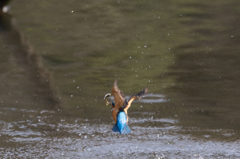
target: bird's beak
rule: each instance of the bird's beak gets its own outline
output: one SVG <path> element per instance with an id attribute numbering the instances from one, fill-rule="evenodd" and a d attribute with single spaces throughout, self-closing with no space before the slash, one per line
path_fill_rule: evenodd
<path id="1" fill-rule="evenodd" d="M 112 104 L 108 102 L 107 99 L 110 95 L 111 97 L 111 93 L 109 93 L 105 95 L 104 98 L 106 105 L 110 105 Z"/>

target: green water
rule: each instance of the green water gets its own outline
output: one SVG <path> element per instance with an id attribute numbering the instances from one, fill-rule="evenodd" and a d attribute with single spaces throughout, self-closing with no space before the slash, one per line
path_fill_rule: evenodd
<path id="1" fill-rule="evenodd" d="M 221 156 L 228 157 L 239 157 L 239 127 L 240 116 L 239 103 L 240 89 L 239 82 L 240 76 L 239 63 L 240 59 L 239 52 L 239 18 L 240 10 L 238 1 L 234 0 L 217 2 L 188 0 L 184 1 L 129 1 L 125 0 L 113 1 L 108 0 L 96 1 L 33 1 L 22 0 L 21 2 L 15 1 L 10 2 L 11 9 L 8 14 L 1 14 L 0 48 L 0 97 L 1 111 L 0 124 L 2 136 L 1 154 L 10 157 L 26 156 L 24 151 L 18 151 L 12 155 L 6 155 L 8 150 L 14 151 L 15 143 L 20 144 L 22 149 L 29 148 L 29 144 L 41 149 L 42 157 L 59 158 L 64 151 L 63 157 L 77 158 L 86 156 L 111 158 L 111 154 L 116 154 L 124 157 L 155 158 L 199 157 L 214 158 Z M 109 107 L 105 106 L 103 99 L 105 94 L 110 92 L 114 79 L 118 79 L 119 88 L 128 96 L 138 92 L 148 86 L 151 95 L 162 95 L 165 102 L 134 102 L 129 110 L 129 123 L 132 133 L 128 136 L 120 137 L 110 131 L 113 124 Z M 120 145 L 128 153 L 114 151 L 109 152 L 108 147 L 111 143 L 114 149 Z M 214 148 L 206 148 L 210 141 L 218 145 Z M 101 154 L 95 145 L 104 145 Z M 26 154 L 34 157 L 34 148 Z M 195 145 L 194 150 L 182 145 Z M 151 145 L 147 151 L 141 142 L 146 145 Z M 134 149 L 134 143 L 139 143 L 139 148 Z M 44 146 L 52 148 L 50 153 Z M 80 151 L 85 153 L 76 155 Z M 61 149 L 61 145 L 67 146 Z M 33 137 L 37 142 L 32 141 Z"/>

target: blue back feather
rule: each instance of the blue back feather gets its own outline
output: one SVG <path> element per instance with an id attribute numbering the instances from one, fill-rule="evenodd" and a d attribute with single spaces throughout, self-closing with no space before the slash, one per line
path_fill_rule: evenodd
<path id="1" fill-rule="evenodd" d="M 120 111 L 117 116 L 117 123 L 113 126 L 112 131 L 117 132 L 119 132 L 121 134 L 127 134 L 131 132 L 131 131 L 128 125 L 127 124 L 127 116 L 125 112 L 124 111 Z"/>

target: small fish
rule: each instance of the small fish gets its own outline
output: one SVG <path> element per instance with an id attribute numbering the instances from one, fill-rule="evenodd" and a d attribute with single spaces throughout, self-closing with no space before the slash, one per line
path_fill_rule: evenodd
<path id="1" fill-rule="evenodd" d="M 110 103 L 107 100 L 108 97 L 112 95 L 110 93 L 106 94 L 104 98 L 106 105 L 111 105 L 112 107 L 112 115 L 113 119 L 116 124 L 113 126 L 112 131 L 117 132 L 118 132 L 121 134 L 127 134 L 131 132 L 131 131 L 128 125 L 128 116 L 127 111 L 131 104 L 136 98 L 140 98 L 145 94 L 148 92 L 148 88 L 146 88 L 140 92 L 132 96 L 129 100 L 125 99 L 123 94 L 119 89 L 117 85 L 117 80 L 115 80 L 115 81 L 112 88 L 112 93 L 114 97 L 114 102 Z"/>

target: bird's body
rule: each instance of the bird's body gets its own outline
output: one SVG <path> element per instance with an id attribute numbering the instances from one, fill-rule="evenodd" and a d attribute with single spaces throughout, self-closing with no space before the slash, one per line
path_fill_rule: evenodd
<path id="1" fill-rule="evenodd" d="M 123 111 L 119 111 L 119 113 L 117 115 L 117 121 L 115 125 L 113 126 L 112 131 L 117 132 L 119 132 L 121 134 L 127 134 L 131 132 L 131 131 L 128 125 L 127 124 L 127 118 L 128 120 L 127 114 Z"/>
<path id="2" fill-rule="evenodd" d="M 115 132 L 119 132 L 121 134 L 125 134 L 130 133 L 130 129 L 128 125 L 127 126 L 128 120 L 128 115 L 127 111 L 133 101 L 137 98 L 139 98 L 146 93 L 147 93 L 148 89 L 146 88 L 137 94 L 131 97 L 129 100 L 125 99 L 123 94 L 119 89 L 117 85 L 117 80 L 116 80 L 113 85 L 112 90 L 112 95 L 114 96 L 114 102 L 111 103 L 112 107 L 112 115 L 113 119 L 116 124 L 114 126 L 112 130 Z M 111 104 L 108 102 L 107 101 L 107 96 L 108 98 L 111 94 L 109 93 L 110 94 L 106 94 L 104 98 L 107 106 Z"/>

